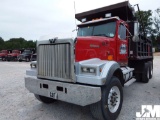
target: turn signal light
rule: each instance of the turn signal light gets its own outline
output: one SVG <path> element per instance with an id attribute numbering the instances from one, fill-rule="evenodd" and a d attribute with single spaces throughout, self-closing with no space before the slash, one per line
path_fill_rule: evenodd
<path id="1" fill-rule="evenodd" d="M 113 60 L 113 55 L 108 55 L 108 60 Z"/>

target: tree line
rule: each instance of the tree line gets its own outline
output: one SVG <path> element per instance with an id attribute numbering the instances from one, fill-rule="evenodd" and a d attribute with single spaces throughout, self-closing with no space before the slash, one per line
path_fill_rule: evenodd
<path id="1" fill-rule="evenodd" d="M 13 49 L 11 50 L 17 49 L 21 49 L 32 48 L 36 48 L 36 41 L 30 40 L 26 40 L 23 38 L 12 38 L 7 41 L 5 41 L 1 36 L 0 39 L 0 50 L 7 49 Z"/>

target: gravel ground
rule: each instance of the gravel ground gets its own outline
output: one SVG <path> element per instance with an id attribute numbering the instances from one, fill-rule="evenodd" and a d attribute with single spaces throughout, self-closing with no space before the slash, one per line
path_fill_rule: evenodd
<path id="1" fill-rule="evenodd" d="M 35 98 L 24 86 L 24 82 L 25 70 L 29 68 L 29 63 L 23 62 L 0 62 L 0 120 L 83 120 L 94 120 L 91 115 L 88 106 L 84 107 L 79 106 L 59 101 L 53 104 L 47 105 L 42 103 L 35 99 Z M 160 66 L 159 61 L 160 63 L 160 56 L 156 56 L 154 59 L 154 75 L 153 77 L 148 84 L 138 83 L 136 82 L 130 86 L 123 89 L 124 91 L 124 100 L 121 112 L 117 120 L 134 120 L 136 117 L 136 112 L 140 112 L 141 110 L 141 105 L 159 105 L 160 103 L 160 81 L 159 76 L 160 78 L 159 70 Z"/>

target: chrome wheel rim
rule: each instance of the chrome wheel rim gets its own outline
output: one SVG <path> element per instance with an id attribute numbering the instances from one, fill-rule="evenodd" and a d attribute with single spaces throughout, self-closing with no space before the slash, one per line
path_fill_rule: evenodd
<path id="1" fill-rule="evenodd" d="M 120 104 L 120 99 L 121 95 L 120 97 L 120 91 L 118 87 L 117 86 L 113 86 L 110 90 L 108 97 L 108 108 L 111 113 L 115 113 L 118 109 Z"/>

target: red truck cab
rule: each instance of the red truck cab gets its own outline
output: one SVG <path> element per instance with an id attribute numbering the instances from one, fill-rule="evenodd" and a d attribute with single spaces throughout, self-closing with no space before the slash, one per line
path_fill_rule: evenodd
<path id="1" fill-rule="evenodd" d="M 121 64 L 126 64 L 128 61 L 128 57 L 127 59 L 128 53 L 128 38 L 126 37 L 127 31 L 126 32 L 127 24 L 124 24 L 125 22 L 121 20 L 117 17 L 111 17 L 113 18 L 108 18 L 96 20 L 94 20 L 91 22 L 83 23 L 77 26 L 79 27 L 78 32 L 78 36 L 76 40 L 76 44 L 75 48 L 76 58 L 75 58 L 77 62 L 80 61 L 93 58 L 99 58 L 102 60 L 113 60 L 118 62 Z"/>
<path id="2" fill-rule="evenodd" d="M 2 50 L 0 53 L 0 58 L 3 60 L 1 61 L 5 61 L 8 54 L 11 53 L 11 50 Z"/>
<path id="3" fill-rule="evenodd" d="M 21 52 L 20 50 L 13 50 L 12 53 L 8 54 L 6 59 L 8 60 L 6 61 L 11 61 L 12 60 L 16 61 L 18 56 L 22 53 Z"/>

